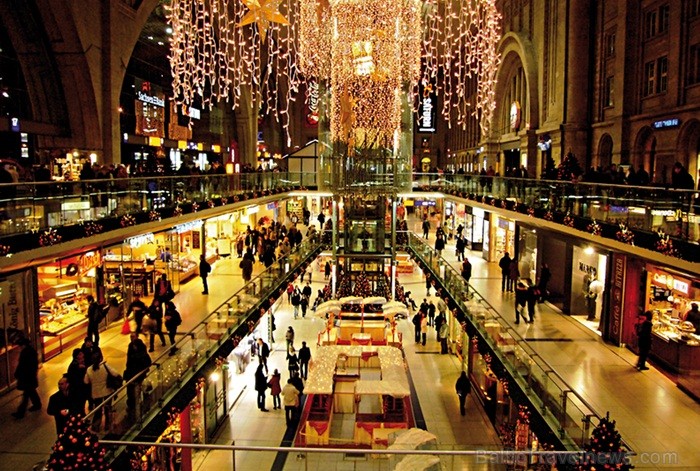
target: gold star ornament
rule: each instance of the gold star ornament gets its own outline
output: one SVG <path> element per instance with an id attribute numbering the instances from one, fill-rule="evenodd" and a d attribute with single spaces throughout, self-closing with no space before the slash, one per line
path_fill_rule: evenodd
<path id="1" fill-rule="evenodd" d="M 253 23 L 257 24 L 259 33 L 263 42 L 265 41 L 267 30 L 272 22 L 287 25 L 290 23 L 278 10 L 281 0 L 242 0 L 242 2 L 249 10 L 243 17 L 238 25 L 239 27 Z"/>

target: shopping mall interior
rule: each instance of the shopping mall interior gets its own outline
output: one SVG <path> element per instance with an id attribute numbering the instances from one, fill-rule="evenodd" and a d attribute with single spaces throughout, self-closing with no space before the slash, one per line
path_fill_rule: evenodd
<path id="1" fill-rule="evenodd" d="M 218 469 L 324 470 L 559 469 L 698 469 L 697 435 L 700 430 L 700 201 L 697 191 L 700 119 L 700 0 L 530 0 L 426 1 L 166 0 L 0 0 L 0 414 L 5 421 L 0 448 L 3 469 L 137 469 L 147 471 Z M 134 371 L 140 340 L 150 362 Z M 95 367 L 74 360 L 77 348 Z M 109 369 L 123 378 L 112 386 Z M 70 379 L 66 397 L 58 387 Z"/>

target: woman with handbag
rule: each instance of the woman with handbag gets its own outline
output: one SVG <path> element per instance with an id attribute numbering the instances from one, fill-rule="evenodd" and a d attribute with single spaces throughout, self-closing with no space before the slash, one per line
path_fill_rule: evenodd
<path id="1" fill-rule="evenodd" d="M 176 307 L 172 301 L 166 302 L 165 319 L 165 326 L 168 333 L 169 338 L 171 346 L 170 356 L 174 355 L 178 349 L 174 346 L 175 344 L 175 335 L 176 335 L 178 326 L 182 324 L 182 319 L 180 314 L 177 310 Z"/>
<path id="2" fill-rule="evenodd" d="M 148 315 L 151 320 L 150 331 L 150 345 L 149 352 L 154 352 L 154 345 L 155 337 L 157 334 L 160 338 L 162 346 L 166 346 L 165 338 L 162 329 L 163 316 L 161 303 L 158 298 L 155 297 L 148 311 Z"/>
<path id="3" fill-rule="evenodd" d="M 90 386 L 90 392 L 93 403 L 93 409 L 98 409 L 93 416 L 92 425 L 93 432 L 99 432 L 101 427 L 103 412 L 105 412 L 105 430 L 109 430 L 110 426 L 110 413 L 111 406 L 108 401 L 103 407 L 100 407 L 113 393 L 115 389 L 108 384 L 110 376 L 115 377 L 121 381 L 121 376 L 103 361 L 103 354 L 100 352 L 94 355 L 92 366 L 87 369 L 84 380 L 85 384 Z"/>

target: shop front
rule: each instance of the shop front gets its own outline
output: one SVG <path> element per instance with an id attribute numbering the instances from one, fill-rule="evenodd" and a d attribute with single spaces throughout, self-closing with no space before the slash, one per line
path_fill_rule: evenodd
<path id="1" fill-rule="evenodd" d="M 484 241 L 482 251 L 484 259 L 490 262 L 495 262 L 501 259 L 507 251 L 512 258 L 515 254 L 515 242 L 516 224 L 514 220 L 502 217 L 492 213 L 490 224 L 484 224 Z"/>
<path id="2" fill-rule="evenodd" d="M 120 317 L 123 301 L 121 293 L 113 290 L 104 283 L 102 255 L 98 249 L 55 261 L 37 267 L 37 289 L 39 305 L 39 318 L 43 358 L 47 360 L 83 341 L 87 330 L 88 295 L 92 295 L 97 302 L 108 307 L 103 327 L 108 323 Z"/>
<path id="3" fill-rule="evenodd" d="M 654 362 L 675 375 L 678 386 L 700 401 L 700 334 L 694 325 L 686 319 L 692 303 L 700 303 L 700 281 L 687 274 L 650 264 L 645 265 L 646 278 L 643 289 L 646 295 L 640 307 L 653 313 L 652 342 L 650 356 Z M 626 310 L 625 337 L 631 350 L 638 354 L 638 346 L 635 326 L 639 321 L 635 318 L 642 310 Z"/>
<path id="4" fill-rule="evenodd" d="M 569 312 L 593 331 L 597 331 L 607 298 L 606 293 L 606 283 L 609 254 L 603 253 L 591 246 L 584 247 L 576 245 L 572 246 L 571 286 Z"/>
<path id="5" fill-rule="evenodd" d="M 25 270 L 18 273 L 7 275 L 0 278 L 0 314 L 1 318 L 0 333 L 0 392 L 7 390 L 15 380 L 13 375 L 19 359 L 20 348 L 14 344 L 21 338 L 28 338 L 35 347 L 41 339 L 36 339 L 37 325 L 37 320 L 33 313 L 37 312 L 34 291 L 36 280 L 36 270 Z"/>
<path id="6" fill-rule="evenodd" d="M 485 225 L 485 221 L 488 216 L 483 209 L 469 206 L 465 206 L 464 219 L 464 234 L 467 240 L 467 246 L 470 250 L 483 251 Z"/>
<path id="7" fill-rule="evenodd" d="M 518 224 L 518 248 L 517 252 L 519 273 L 521 278 L 530 279 L 532 283 L 536 283 L 539 271 L 537 266 L 538 260 L 538 239 L 537 230 L 526 225 Z"/>

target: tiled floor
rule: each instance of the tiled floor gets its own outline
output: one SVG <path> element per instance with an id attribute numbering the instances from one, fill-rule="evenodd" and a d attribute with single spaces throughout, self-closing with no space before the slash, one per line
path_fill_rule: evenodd
<path id="1" fill-rule="evenodd" d="M 665 376 L 654 369 L 641 373 L 632 368 L 636 359 L 630 351 L 603 343 L 597 334 L 569 316 L 563 315 L 548 305 L 538 305 L 537 322 L 515 326 L 512 295 L 501 295 L 497 265 L 487 263 L 475 252 L 470 258 L 474 267 L 472 283 L 533 347 L 597 412 L 604 414 L 609 411 L 623 436 L 640 455 L 634 460 L 638 469 L 700 469 L 697 437 L 700 432 L 700 405 L 681 391 Z M 428 429 L 437 436 L 439 444 L 444 447 L 493 448 L 498 441 L 482 410 L 469 398 L 466 417 L 460 417 L 453 386 L 460 368 L 455 357 L 420 351 L 437 351 L 433 331 L 425 348 L 412 343 L 412 325 L 402 320 L 400 327 L 404 333 L 404 350 Z M 53 420 L 44 411 L 30 413 L 20 422 L 9 417 L 19 399 L 19 391 L 14 391 L 0 397 L 0 416 L 6 418 L 0 437 L 0 469 L 26 470 L 49 455 L 55 435 Z M 222 431 L 216 443 L 279 446 L 284 434 L 284 417 L 281 411 L 259 412 L 255 407 L 255 393 L 253 389 L 253 363 L 240 377 L 231 369 L 236 392 L 242 392 L 230 411 L 230 420 Z M 210 296 L 202 296 L 200 281 L 195 279 L 183 285 L 175 301 L 185 319 L 180 331 L 187 331 L 234 292 L 241 283 L 237 259 L 222 259 L 215 264 L 210 283 Z M 278 368 L 286 379 L 283 337 L 287 325 L 293 325 L 297 333 L 297 344 L 304 339 L 314 348 L 317 332 L 323 329 L 322 321 L 309 315 L 304 319 L 293 320 L 290 306 L 283 303 L 278 307 L 276 341 L 270 360 L 270 369 Z M 295 456 L 288 456 L 285 469 L 389 469 L 389 463 L 380 460 L 342 461 L 323 455 L 299 459 Z M 56 391 L 55 384 L 70 362 L 70 351 L 44 364 L 40 372 L 40 391 L 45 407 L 49 395 Z M 119 333 L 120 326 L 114 326 L 103 334 L 102 346 L 108 361 L 121 371 L 124 367 L 127 338 Z M 236 469 L 270 469 L 277 455 L 273 453 L 238 452 L 236 456 Z M 197 458 L 198 469 L 231 469 L 232 454 L 228 452 L 213 452 Z M 400 278 L 418 303 L 424 296 L 424 283 L 416 270 L 416 276 Z M 486 465 L 477 465 L 446 462 L 447 469 L 484 469 Z M 322 287 L 321 273 L 315 272 L 313 287 L 314 293 Z M 451 246 L 444 254 L 448 261 L 457 264 Z M 537 339 L 570 339 L 563 342 L 541 341 Z"/>

